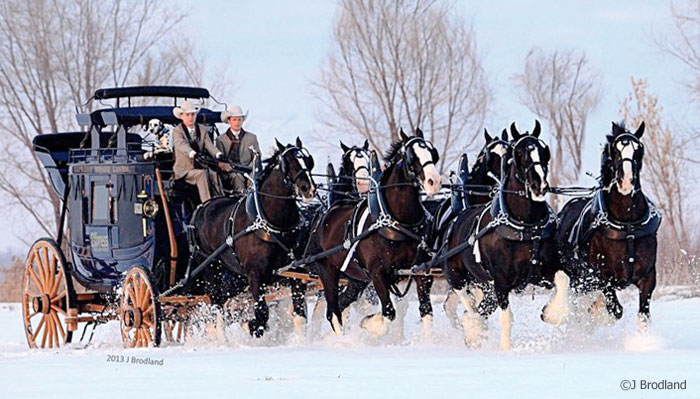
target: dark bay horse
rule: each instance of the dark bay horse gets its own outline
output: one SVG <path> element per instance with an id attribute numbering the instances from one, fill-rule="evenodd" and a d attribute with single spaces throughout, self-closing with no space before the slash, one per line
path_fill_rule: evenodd
<path id="1" fill-rule="evenodd" d="M 440 246 L 444 245 L 444 236 L 449 225 L 459 212 L 471 206 L 475 206 L 489 202 L 492 198 L 491 193 L 477 187 L 497 187 L 502 177 L 502 167 L 510 146 L 507 130 L 503 130 L 500 137 L 491 135 L 484 128 L 484 136 L 485 142 L 477 157 L 471 170 L 465 170 L 467 167 L 466 162 L 461 161 L 457 184 L 462 186 L 453 189 L 448 210 L 447 204 L 442 204 L 435 218 L 434 241 L 433 247 L 438 253 Z M 453 291 L 449 291 L 443 305 L 445 312 L 453 326 L 457 327 L 458 323 L 456 309 L 459 300 Z M 463 160 L 466 160 L 466 155 L 463 155 Z"/>
<path id="2" fill-rule="evenodd" d="M 484 133 L 485 143 L 476 159 L 475 163 L 464 182 L 465 185 L 479 185 L 495 187 L 499 182 L 501 178 L 501 168 L 503 159 L 505 158 L 509 148 L 508 134 L 506 130 L 503 130 L 500 138 L 497 136 L 491 137 L 485 128 Z M 483 204 L 491 200 L 490 196 L 480 195 L 473 193 L 468 193 L 467 200 L 469 205 L 476 205 Z"/>
<path id="3" fill-rule="evenodd" d="M 396 270 L 409 268 L 416 262 L 419 252 L 419 245 L 423 244 L 429 221 L 420 199 L 420 187 L 429 195 L 433 195 L 441 189 L 441 179 L 435 166 L 439 159 L 437 152 L 430 142 L 423 137 L 423 133 L 417 128 L 415 136 L 409 137 L 401 130 L 400 140 L 394 143 L 386 156 L 387 166 L 382 172 L 373 164 L 374 183 L 368 198 L 357 205 L 344 204 L 331 208 L 323 217 L 317 230 L 312 235 L 309 248 L 312 254 L 333 248 L 363 234 L 368 234 L 340 252 L 317 261 L 312 268 L 321 278 L 327 303 L 327 318 L 336 334 L 342 334 L 342 311 L 357 299 L 367 285 L 372 282 L 381 303 L 381 312 L 363 319 L 362 327 L 377 335 L 385 334 L 396 313 L 390 297 L 390 291 L 396 293 Z M 432 312 L 429 295 L 430 288 L 424 279 L 417 278 L 421 315 L 429 318 Z M 347 288 L 339 296 L 339 280 L 342 274 L 350 280 Z"/>
<path id="4" fill-rule="evenodd" d="M 556 237 L 561 249 L 562 265 L 570 276 L 573 288 L 580 292 L 603 291 L 601 295 L 589 310 L 595 315 L 604 309 L 617 319 L 621 319 L 623 310 L 615 291 L 634 284 L 639 290 L 638 322 L 642 330 L 650 320 L 650 299 L 656 284 L 656 262 L 657 240 L 656 233 L 661 222 L 660 213 L 642 191 L 640 175 L 643 162 L 644 146 L 641 141 L 645 128 L 643 121 L 634 133 L 629 132 L 623 125 L 614 123 L 601 158 L 601 187 L 589 198 L 573 199 L 567 203 L 559 214 L 560 226 Z"/>
<path id="5" fill-rule="evenodd" d="M 213 253 L 221 244 L 236 237 L 231 244 L 232 250 L 224 252 L 219 258 L 226 272 L 208 273 L 202 278 L 206 284 L 205 291 L 211 295 L 213 303 L 220 303 L 239 294 L 247 285 L 254 300 L 254 317 L 247 326 L 251 335 L 261 337 L 267 328 L 269 312 L 264 296 L 266 287 L 276 280 L 274 271 L 288 264 L 293 256 L 302 230 L 301 218 L 297 202 L 298 195 L 307 202 L 315 197 L 316 186 L 311 176 L 313 159 L 302 145 L 301 139 L 297 138 L 296 144 L 284 146 L 277 141 L 277 150 L 266 162 L 265 168 L 257 171 L 250 191 L 243 198 L 225 197 L 215 198 L 201 205 L 194 214 L 191 223 L 195 228 L 191 235 L 191 242 L 196 248 L 196 257 L 201 258 Z M 305 287 L 299 283 L 292 283 L 295 325 L 305 322 L 306 315 L 303 292 Z"/>
<path id="6" fill-rule="evenodd" d="M 548 146 L 539 139 L 540 126 L 537 121 L 533 133 L 520 134 L 514 124 L 510 126 L 513 140 L 508 150 L 507 163 L 497 197 L 490 203 L 468 208 L 457 216 L 447 236 L 447 247 L 452 250 L 460 245 L 463 249 L 444 263 L 443 272 L 450 286 L 459 296 L 466 310 L 462 320 L 466 344 L 475 346 L 481 340 L 486 317 L 493 313 L 497 306 L 501 308 L 500 320 L 501 330 L 500 346 L 502 350 L 509 350 L 511 346 L 512 313 L 509 304 L 509 292 L 524 288 L 527 284 L 553 280 L 555 271 L 559 269 L 556 249 L 553 235 L 556 228 L 556 217 L 545 201 L 545 195 L 549 188 L 547 179 L 550 154 Z"/>

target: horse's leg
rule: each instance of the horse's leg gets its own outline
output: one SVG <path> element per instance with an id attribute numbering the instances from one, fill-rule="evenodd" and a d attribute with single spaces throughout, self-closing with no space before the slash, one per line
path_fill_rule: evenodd
<path id="1" fill-rule="evenodd" d="M 603 294 L 605 299 L 606 307 L 607 311 L 612 315 L 618 320 L 622 317 L 623 313 L 623 309 L 617 297 L 615 289 L 610 286 L 608 286 L 603 289 Z"/>
<path id="2" fill-rule="evenodd" d="M 443 304 L 443 308 L 446 315 L 450 323 L 455 329 L 459 329 L 459 322 L 457 314 L 457 306 L 459 302 L 459 297 L 453 290 L 449 290 L 447 294 L 446 298 Z"/>
<path id="3" fill-rule="evenodd" d="M 491 283 L 483 286 L 480 290 L 481 294 L 480 293 L 481 299 L 478 301 L 476 309 L 478 313 L 484 317 L 488 317 L 489 315 L 493 314 L 498 306 L 497 298 L 495 294 L 494 287 Z"/>
<path id="4" fill-rule="evenodd" d="M 255 271 L 248 276 L 250 290 L 254 303 L 254 318 L 248 324 L 250 334 L 258 338 L 262 337 L 267 326 L 267 324 L 269 317 L 269 309 L 264 297 L 265 287 L 262 281 L 261 273 L 256 271 L 261 269 L 254 268 Z"/>
<path id="5" fill-rule="evenodd" d="M 367 287 L 368 283 L 352 279 L 348 279 L 348 284 L 344 288 L 339 294 L 338 299 L 338 303 L 341 313 L 346 313 L 346 309 L 353 303 L 357 301 L 364 289 Z M 344 316 L 345 320 L 348 320 L 348 315 L 346 314 Z"/>
<path id="6" fill-rule="evenodd" d="M 324 296 L 326 300 L 326 317 L 330 324 L 335 334 L 339 336 L 343 335 L 342 318 L 342 313 L 338 304 L 338 300 L 339 270 L 332 266 L 322 261 L 322 265 L 320 268 L 320 276 L 324 289 Z"/>
<path id="7" fill-rule="evenodd" d="M 496 295 L 499 308 L 500 306 L 501 311 L 499 319 L 500 328 L 501 328 L 500 344 L 499 346 L 501 351 L 507 351 L 511 350 L 511 335 L 513 319 L 513 315 L 509 306 L 509 292 L 506 290 L 500 290 L 496 287 Z"/>
<path id="8" fill-rule="evenodd" d="M 375 289 L 380 300 L 382 312 L 368 316 L 363 319 L 361 323 L 361 327 L 378 336 L 384 336 L 388 331 L 390 321 L 394 320 L 396 316 L 396 312 L 390 298 L 387 279 L 383 273 L 375 273 L 372 278 Z"/>
<path id="9" fill-rule="evenodd" d="M 560 270 L 555 273 L 554 278 L 555 292 L 548 303 L 542 308 L 541 319 L 545 322 L 557 325 L 561 324 L 569 314 L 568 288 L 570 279 L 565 272 Z"/>
<path id="10" fill-rule="evenodd" d="M 419 309 L 421 317 L 421 330 L 424 337 L 428 337 L 432 336 L 432 329 L 433 311 L 430 299 L 430 294 L 434 279 L 433 277 L 423 276 L 416 276 L 414 278 L 416 282 L 417 294 L 419 302 Z"/>
<path id="11" fill-rule="evenodd" d="M 464 312 L 462 318 L 462 322 L 465 344 L 470 347 L 478 347 L 480 344 L 483 338 L 485 319 L 476 310 L 476 301 L 466 284 L 461 288 L 455 288 L 454 291 L 456 295 L 461 301 L 464 307 Z"/>
<path id="12" fill-rule="evenodd" d="M 638 324 L 639 331 L 645 331 L 650 321 L 650 302 L 652 294 L 656 284 L 656 274 L 654 270 L 651 273 L 635 283 L 639 290 L 639 301 Z"/>
<path id="13" fill-rule="evenodd" d="M 307 320 L 307 313 L 305 296 L 307 285 L 304 281 L 297 279 L 292 279 L 291 284 L 291 292 L 293 309 L 292 313 L 294 326 L 297 332 L 304 333 Z"/>

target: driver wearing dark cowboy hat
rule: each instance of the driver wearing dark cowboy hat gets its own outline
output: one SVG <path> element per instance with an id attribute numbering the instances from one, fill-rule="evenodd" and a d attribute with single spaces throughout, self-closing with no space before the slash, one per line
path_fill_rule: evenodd
<path id="1" fill-rule="evenodd" d="M 247 116 L 240 106 L 234 105 L 220 115 L 223 122 L 227 123 L 229 127 L 226 132 L 217 138 L 216 143 L 217 149 L 223 153 L 224 159 L 233 164 L 239 164 L 244 166 L 253 167 L 254 151 L 260 153 L 259 145 L 256 135 L 243 129 L 242 125 Z M 240 192 L 244 191 L 247 187 L 246 180 L 242 174 L 233 172 L 223 176 L 223 181 L 224 187 Z"/>
<path id="2" fill-rule="evenodd" d="M 183 179 L 188 183 L 197 187 L 201 201 L 204 202 L 211 198 L 211 188 L 216 193 L 220 192 L 219 181 L 215 172 L 206 168 L 202 169 L 195 166 L 195 157 L 205 151 L 215 158 L 222 159 L 222 154 L 212 142 L 207 133 L 207 129 L 205 125 L 195 123 L 199 107 L 185 100 L 181 107 L 174 107 L 173 114 L 183 122 L 173 129 L 172 133 L 175 161 L 173 169 L 175 179 Z"/>

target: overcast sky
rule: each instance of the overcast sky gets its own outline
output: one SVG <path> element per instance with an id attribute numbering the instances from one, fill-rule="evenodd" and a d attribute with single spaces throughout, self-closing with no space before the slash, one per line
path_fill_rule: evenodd
<path id="1" fill-rule="evenodd" d="M 535 45 L 545 50 L 578 49 L 585 51 L 602 74 L 604 93 L 600 105 L 589 118 L 584 170 L 598 170 L 599 147 L 613 120 L 618 120 L 620 102 L 631 91 L 630 76 L 648 78 L 650 92 L 659 95 L 666 121 L 684 126 L 698 119 L 680 84 L 686 72 L 679 62 L 658 51 L 651 41 L 650 32 L 664 35 L 670 32 L 669 4 L 665 1 L 506 1 L 476 0 L 455 2 L 455 13 L 474 24 L 477 40 L 494 93 L 495 102 L 488 117 L 487 126 L 492 132 L 499 131 L 514 121 L 525 130 L 532 127 L 535 116 L 518 103 L 510 78 L 522 69 L 526 53 Z M 196 43 L 209 64 L 227 65 L 229 78 L 235 82 L 236 89 L 229 98 L 219 98 L 231 104 L 236 103 L 251 111 L 245 127 L 259 134 L 262 148 L 271 147 L 275 136 L 286 142 L 300 135 L 316 158 L 318 167 L 324 167 L 328 149 L 311 139 L 313 132 L 334 136 L 335 132 L 322 132 L 315 116 L 317 105 L 310 88 L 310 82 L 318 77 L 320 67 L 332 44 L 332 26 L 337 7 L 334 1 L 181 1 L 172 5 L 191 9 L 191 15 L 186 19 L 184 32 L 172 32 L 173 37 L 190 36 Z M 5 224 L 0 232 L 6 239 L 0 247 L 25 252 L 24 244 L 12 236 L 12 225 Z M 548 132 L 546 123 L 542 129 L 546 136 Z"/>

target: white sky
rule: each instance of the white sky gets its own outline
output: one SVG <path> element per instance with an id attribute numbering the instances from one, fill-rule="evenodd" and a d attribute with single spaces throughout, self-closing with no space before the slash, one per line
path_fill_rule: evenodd
<path id="1" fill-rule="evenodd" d="M 494 93 L 495 100 L 486 125 L 493 134 L 514 121 L 528 131 L 534 124 L 534 115 L 518 103 L 510 78 L 522 69 L 526 52 L 535 45 L 547 50 L 562 49 L 583 49 L 602 74 L 604 93 L 599 107 L 589 118 L 583 170 L 598 171 L 599 145 L 609 131 L 611 121 L 619 119 L 619 104 L 631 89 L 630 76 L 648 78 L 650 92 L 658 95 L 663 106 L 665 119 L 674 125 L 689 126 L 698 120 L 696 107 L 689 103 L 680 83 L 687 72 L 678 61 L 658 51 L 650 38 L 651 31 L 664 35 L 670 32 L 669 4 L 665 1 L 518 1 L 473 0 L 455 2 L 455 12 L 473 23 Z M 312 133 L 322 131 L 315 115 L 318 104 L 312 95 L 310 81 L 317 78 L 321 65 L 332 44 L 332 25 L 337 5 L 332 1 L 194 1 L 178 0 L 174 6 L 192 8 L 183 32 L 173 32 L 174 37 L 189 36 L 199 45 L 199 50 L 211 64 L 228 65 L 228 75 L 237 85 L 232 98 L 218 98 L 231 104 L 236 103 L 251 111 L 245 128 L 257 133 L 264 149 L 273 145 L 275 136 L 285 143 L 299 135 L 315 156 L 319 169 L 325 167 L 328 147 L 312 140 Z M 0 247 L 23 253 L 26 247 L 12 235 L 15 226 L 11 223 L 0 225 L 0 236 L 5 238 Z M 548 129 L 545 123 L 543 129 L 545 136 Z M 321 132 L 332 136 L 334 132 Z"/>

